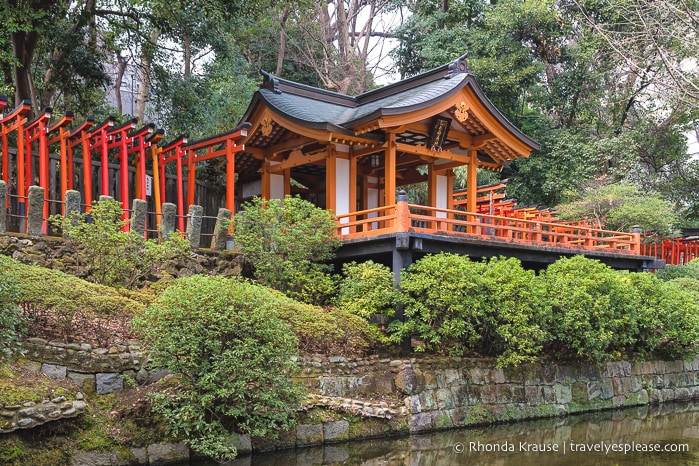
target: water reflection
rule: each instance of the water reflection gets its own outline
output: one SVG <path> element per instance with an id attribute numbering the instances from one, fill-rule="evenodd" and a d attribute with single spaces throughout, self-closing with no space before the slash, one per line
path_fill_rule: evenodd
<path id="1" fill-rule="evenodd" d="M 350 464 L 367 466 L 466 465 L 492 466 L 593 465 L 699 465 L 699 404 L 670 404 L 660 407 L 640 407 L 621 411 L 594 413 L 560 419 L 551 419 L 419 435 L 406 438 L 374 440 L 259 454 L 241 458 L 227 464 L 231 466 L 318 465 Z"/>

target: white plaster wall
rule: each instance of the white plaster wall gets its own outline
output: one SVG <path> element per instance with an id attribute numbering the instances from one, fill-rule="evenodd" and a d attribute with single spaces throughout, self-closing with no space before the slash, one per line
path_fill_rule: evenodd
<path id="1" fill-rule="evenodd" d="M 350 212 L 350 172 L 350 164 L 349 160 L 343 159 L 338 157 L 336 160 L 336 190 L 335 211 L 336 215 L 346 214 Z M 341 234 L 349 234 L 349 228 L 342 229 Z M 350 222 L 348 218 L 341 219 L 341 223 L 345 223 Z"/>
<path id="2" fill-rule="evenodd" d="M 441 175 L 436 175 L 436 207 L 439 208 L 446 209 L 448 206 L 448 181 L 447 176 Z M 447 218 L 446 212 L 437 212 L 435 217 L 442 218 Z"/>
<path id="3" fill-rule="evenodd" d="M 270 198 L 275 199 L 284 199 L 284 175 L 272 174 L 270 176 Z"/>
<path id="4" fill-rule="evenodd" d="M 336 160 L 336 198 L 335 202 L 337 215 L 345 214 L 350 212 L 350 204 L 349 200 L 350 190 L 350 178 L 349 174 L 350 164 L 349 160 L 338 158 Z"/>

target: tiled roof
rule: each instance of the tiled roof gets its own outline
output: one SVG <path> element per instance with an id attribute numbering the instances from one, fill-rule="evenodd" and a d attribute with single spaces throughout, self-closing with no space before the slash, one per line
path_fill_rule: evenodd
<path id="1" fill-rule="evenodd" d="M 278 78 L 263 71 L 264 80 L 244 116 L 243 121 L 250 117 L 260 99 L 266 102 L 270 107 L 290 119 L 310 127 L 351 134 L 353 127 L 386 115 L 398 115 L 427 107 L 447 97 L 468 85 L 500 123 L 533 149 L 538 148 L 538 144 L 519 131 L 485 96 L 466 65 L 464 56 L 454 62 L 412 77 L 357 96 L 344 95 Z"/>

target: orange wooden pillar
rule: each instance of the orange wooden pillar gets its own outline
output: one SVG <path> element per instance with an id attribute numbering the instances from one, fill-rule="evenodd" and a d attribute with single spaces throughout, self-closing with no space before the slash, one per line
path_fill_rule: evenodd
<path id="1" fill-rule="evenodd" d="M 326 191 L 325 208 L 333 212 L 333 214 L 336 210 L 336 199 L 337 167 L 337 154 L 333 145 L 330 144 L 326 146 L 326 185 L 325 187 Z"/>
<path id="2" fill-rule="evenodd" d="M 49 207 L 48 203 L 49 193 L 49 166 L 48 124 L 52 115 L 52 108 L 46 108 L 42 113 L 24 125 L 25 139 L 26 146 L 25 151 L 27 163 L 27 169 L 26 173 L 28 185 L 32 185 L 34 180 L 32 175 L 33 165 L 33 152 L 32 147 L 35 142 L 38 142 L 39 169 L 39 186 L 44 189 L 42 233 L 46 235 L 47 229 L 47 221 L 49 214 Z"/>
<path id="3" fill-rule="evenodd" d="M 477 211 L 477 150 L 471 149 L 469 152 L 470 161 L 467 167 L 467 212 L 474 213 Z M 475 233 L 476 231 L 475 227 L 469 224 L 467 231 L 470 233 Z M 469 222 L 475 221 L 475 217 L 470 215 L 467 218 Z"/>
<path id="4" fill-rule="evenodd" d="M 354 214 L 357 210 L 357 187 L 358 183 L 357 170 L 357 157 L 352 154 L 352 149 L 350 149 L 349 170 L 349 212 L 347 213 Z M 351 228 L 350 233 L 356 233 L 356 226 Z M 350 221 L 356 220 L 356 216 L 354 216 L 349 218 Z"/>
<path id="5" fill-rule="evenodd" d="M 396 135 L 392 131 L 388 136 L 387 146 L 385 152 L 385 180 L 384 184 L 385 196 L 385 206 L 391 206 L 396 204 Z"/>

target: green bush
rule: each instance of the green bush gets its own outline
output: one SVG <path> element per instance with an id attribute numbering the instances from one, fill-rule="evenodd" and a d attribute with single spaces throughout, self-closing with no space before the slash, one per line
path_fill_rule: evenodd
<path id="1" fill-rule="evenodd" d="M 122 219 L 121 204 L 114 200 L 105 200 L 93 204 L 89 223 L 87 213 L 74 218 L 65 218 L 61 216 L 53 216 L 51 222 L 60 228 L 67 239 L 74 245 L 76 261 L 87 268 L 89 280 L 99 284 L 132 288 L 136 287 L 149 277 L 161 269 L 169 260 L 189 255 L 189 243 L 178 235 L 174 234 L 161 243 L 155 240 L 145 240 L 133 231 L 124 232 L 122 228 L 127 222 Z"/>
<path id="2" fill-rule="evenodd" d="M 292 358 L 297 352 L 298 340 L 287 324 L 281 320 L 272 293 L 266 293 L 258 286 L 241 281 L 216 277 L 196 276 L 179 280 L 163 292 L 145 314 L 134 320 L 147 345 L 154 365 L 167 368 L 179 378 L 179 384 L 167 391 L 153 394 L 154 409 L 167 419 L 169 432 L 199 453 L 222 460 L 232 459 L 237 454 L 229 439 L 237 434 L 260 436 L 271 435 L 293 424 L 292 411 L 299 406 L 302 390 L 290 380 L 299 368 Z"/>
<path id="3" fill-rule="evenodd" d="M 5 256 L 0 256 L 0 269 L 4 271 L 2 275 L 16 284 L 17 292 L 14 299 L 29 319 L 30 323 L 29 329 L 31 334 L 36 334 L 41 329 L 53 328 L 58 334 L 53 336 L 66 340 L 73 338 L 76 328 L 88 333 L 105 347 L 113 336 L 111 325 L 117 322 L 124 328 L 133 315 L 144 311 L 146 305 L 133 299 L 137 292 L 116 289 L 92 283 L 59 271 L 24 264 Z"/>
<path id="4" fill-rule="evenodd" d="M 21 339 L 25 332 L 25 321 L 19 308 L 16 304 L 17 302 L 18 290 L 14 283 L 12 276 L 3 272 L 0 276 L 0 362 L 14 355 L 18 349 L 17 344 Z M 0 269 L 4 270 L 1 262 Z"/>
<path id="5" fill-rule="evenodd" d="M 678 278 L 689 278 L 699 280 L 699 259 L 692 260 L 686 264 L 677 266 L 673 265 L 668 265 L 663 269 L 657 270 L 656 275 L 658 278 L 666 281 Z"/>
<path id="6" fill-rule="evenodd" d="M 636 341 L 636 311 L 640 306 L 638 294 L 631 285 L 629 276 L 615 271 L 596 260 L 588 259 L 582 256 L 576 256 L 571 258 L 563 258 L 550 265 L 541 275 L 546 287 L 546 295 L 551 306 L 551 322 L 549 330 L 553 346 L 563 356 L 603 361 L 617 357 Z"/>
<path id="7" fill-rule="evenodd" d="M 395 307 L 400 298 L 400 292 L 393 287 L 394 277 L 392 272 L 387 266 L 370 261 L 358 264 L 354 262 L 343 264 L 343 273 L 344 277 L 340 284 L 339 291 L 336 301 L 336 305 L 368 320 L 374 314 L 381 314 L 387 317 L 394 316 Z"/>
<path id="8" fill-rule="evenodd" d="M 336 236 L 337 222 L 329 212 L 297 197 L 287 196 L 283 201 L 276 199 L 269 200 L 258 198 L 244 205 L 242 210 L 234 216 L 234 240 L 236 247 L 254 266 L 254 276 L 259 283 L 281 291 L 290 296 L 316 303 L 330 291 L 329 278 L 324 276 L 327 267 L 322 263 L 331 259 L 340 243 Z M 321 282 L 321 286 L 315 287 L 314 283 Z"/>
<path id="9" fill-rule="evenodd" d="M 533 359 L 538 355 L 546 335 L 540 324 L 546 319 L 547 309 L 542 304 L 542 292 L 533 272 L 523 270 L 518 260 L 495 258 L 487 262 L 473 262 L 466 257 L 450 254 L 440 254 L 426 257 L 413 264 L 402 276 L 401 287 L 405 294 L 404 301 L 405 322 L 393 322 L 389 327 L 393 340 L 399 342 L 413 335 L 422 340 L 424 349 L 432 349 L 459 356 L 472 351 L 498 357 L 498 366 L 513 365 Z"/>
<path id="10" fill-rule="evenodd" d="M 669 280 L 669 283 L 671 283 L 683 290 L 687 291 L 693 294 L 699 302 L 699 280 L 692 278 L 685 277 L 675 278 L 676 279 Z"/>
<path id="11" fill-rule="evenodd" d="M 664 283 L 651 273 L 629 273 L 630 286 L 639 296 L 639 305 L 635 314 L 637 333 L 635 337 L 636 343 L 632 351 L 638 355 L 644 356 L 651 354 L 661 357 L 671 358 L 690 357 L 696 355 L 699 339 L 699 303 L 697 296 L 683 289 L 678 281 L 687 279 L 679 279 Z"/>

